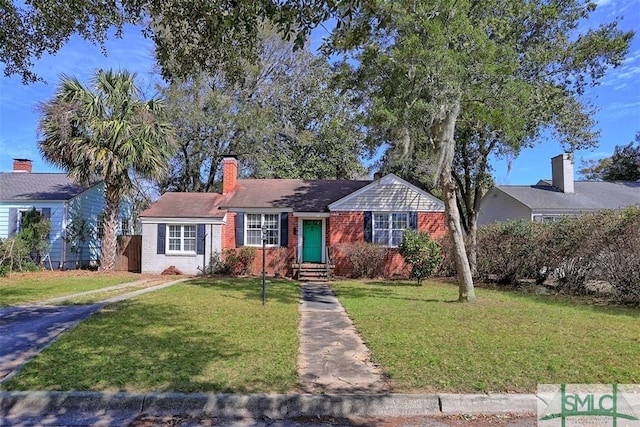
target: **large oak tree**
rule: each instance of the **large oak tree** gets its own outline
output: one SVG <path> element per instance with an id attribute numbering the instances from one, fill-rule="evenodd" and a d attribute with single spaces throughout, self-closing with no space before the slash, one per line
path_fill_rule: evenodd
<path id="1" fill-rule="evenodd" d="M 586 87 L 597 83 L 608 67 L 619 65 L 627 51 L 632 34 L 619 31 L 615 22 L 595 29 L 578 30 L 578 26 L 595 8 L 594 4 L 576 1 L 516 0 L 490 3 L 458 0 L 431 2 L 401 0 L 367 2 L 340 25 L 333 34 L 328 47 L 348 56 L 343 64 L 347 85 L 359 87 L 369 98 L 370 124 L 395 150 L 408 155 L 418 150 L 430 150 L 436 159 L 437 177 L 445 204 L 449 229 L 454 248 L 454 256 L 460 287 L 458 298 L 462 301 L 474 299 L 473 284 L 460 221 L 458 192 L 465 183 L 455 177 L 456 154 L 469 164 L 474 163 L 486 164 L 488 155 L 498 143 L 517 152 L 520 146 L 538 137 L 543 130 L 550 129 L 569 144 L 591 143 L 589 104 L 580 99 Z M 466 146 L 456 145 L 456 139 L 465 138 Z M 483 178 L 481 174 L 475 178 L 480 185 Z"/>

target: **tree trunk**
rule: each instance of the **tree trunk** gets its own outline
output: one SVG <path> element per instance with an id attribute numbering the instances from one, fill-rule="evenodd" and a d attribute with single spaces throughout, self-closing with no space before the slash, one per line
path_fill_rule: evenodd
<path id="1" fill-rule="evenodd" d="M 477 211 L 472 211 L 469 216 L 469 225 L 468 234 L 469 238 L 470 246 L 467 251 L 469 262 L 470 270 L 473 278 L 478 276 L 477 267 Z"/>
<path id="2" fill-rule="evenodd" d="M 120 197 L 118 190 L 111 185 L 105 183 L 105 199 L 106 199 L 103 223 L 103 232 L 101 253 L 100 262 L 100 270 L 107 271 L 111 271 L 115 268 L 117 247 L 117 231 Z"/>
<path id="3" fill-rule="evenodd" d="M 439 171 L 439 179 L 445 206 L 445 210 L 449 234 L 454 250 L 453 256 L 459 285 L 459 302 L 466 302 L 475 300 L 473 281 L 465 247 L 464 239 L 457 202 L 456 187 L 452 174 L 455 146 L 454 134 L 455 126 L 460 107 L 459 101 L 443 114 L 442 120 L 434 124 L 432 129 L 433 135 L 439 147 L 440 160 Z"/>

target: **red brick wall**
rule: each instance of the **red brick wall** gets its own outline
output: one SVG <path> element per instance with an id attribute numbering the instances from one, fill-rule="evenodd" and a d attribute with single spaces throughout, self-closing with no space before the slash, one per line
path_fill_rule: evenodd
<path id="1" fill-rule="evenodd" d="M 285 248 L 280 247 L 266 248 L 266 255 L 265 270 L 268 276 L 291 276 L 291 267 L 294 257 L 295 249 L 297 245 L 297 237 L 293 233 L 293 228 L 297 226 L 297 218 L 294 218 L 292 213 L 288 213 L 288 246 Z M 227 212 L 227 224 L 222 228 L 222 250 L 231 249 L 240 250 L 240 248 L 236 248 L 235 234 L 236 216 L 237 214 L 233 212 Z M 251 264 L 250 274 L 258 276 L 262 274 L 262 247 L 256 247 L 254 263 Z"/>
<path id="2" fill-rule="evenodd" d="M 223 159 L 223 173 L 222 194 L 225 195 L 231 193 L 235 191 L 237 185 L 238 173 L 238 164 L 237 159 L 229 157 Z"/>
<path id="3" fill-rule="evenodd" d="M 326 242 L 332 261 L 336 265 L 335 274 L 341 276 L 349 276 L 351 272 L 351 264 L 344 253 L 344 245 L 351 243 L 364 242 L 364 212 L 332 212 L 326 223 Z M 266 271 L 269 276 L 277 275 L 291 276 L 291 265 L 295 257 L 298 236 L 293 234 L 293 229 L 298 227 L 298 219 L 289 212 L 288 227 L 288 245 L 286 249 L 278 248 L 266 248 Z M 418 230 L 429 232 L 433 238 L 440 238 L 445 236 L 447 230 L 445 217 L 445 213 L 437 213 L 419 212 L 418 217 Z M 410 267 L 404 263 L 402 258 L 395 249 L 389 249 L 386 259 L 385 275 L 389 277 L 399 276 L 408 277 L 410 273 Z M 222 231 L 222 249 L 236 248 L 235 235 L 235 213 L 229 212 L 227 216 L 227 222 Z M 256 256 L 250 272 L 255 275 L 261 275 L 262 269 L 262 248 L 256 248 Z"/>
<path id="4" fill-rule="evenodd" d="M 226 225 L 223 225 L 222 229 L 222 233 L 221 240 L 222 250 L 229 248 L 235 248 L 236 246 L 235 238 L 236 212 L 227 212 L 226 217 Z"/>
<path id="5" fill-rule="evenodd" d="M 350 243 L 364 242 L 364 212 L 333 212 L 328 223 L 327 245 L 330 249 L 332 260 L 336 266 L 335 275 L 347 276 L 351 275 L 351 264 L 344 252 L 344 245 Z M 447 233 L 445 213 L 418 212 L 418 230 L 429 232 L 432 238 L 437 239 L 443 237 Z M 394 248 L 390 248 L 387 253 L 384 272 L 387 277 L 401 276 L 408 277 L 410 273 L 410 266 L 406 265 L 403 259 Z"/>
<path id="6" fill-rule="evenodd" d="M 425 231 L 429 233 L 433 239 L 437 239 L 441 238 L 445 236 L 447 232 L 446 217 L 444 212 L 418 212 L 418 227 L 419 231 Z"/>
<path id="7" fill-rule="evenodd" d="M 331 259 L 335 266 L 334 274 L 342 276 L 348 276 L 351 272 L 351 265 L 344 252 L 344 246 L 350 243 L 355 243 L 364 241 L 364 212 L 333 212 L 327 222 L 327 244 Z"/>

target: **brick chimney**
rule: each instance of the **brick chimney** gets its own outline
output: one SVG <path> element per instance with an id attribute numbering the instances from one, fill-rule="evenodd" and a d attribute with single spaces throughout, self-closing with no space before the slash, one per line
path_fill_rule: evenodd
<path id="1" fill-rule="evenodd" d="M 13 172 L 16 173 L 31 173 L 32 171 L 32 161 L 28 159 L 13 159 Z"/>
<path id="2" fill-rule="evenodd" d="M 238 164 L 237 159 L 235 155 L 228 155 L 223 158 L 223 162 L 222 193 L 224 195 L 231 193 L 235 191 L 237 185 L 238 175 Z"/>
<path id="3" fill-rule="evenodd" d="M 552 185 L 556 188 L 565 193 L 574 193 L 574 178 L 573 157 L 569 154 L 565 153 L 551 158 L 552 168 Z"/>

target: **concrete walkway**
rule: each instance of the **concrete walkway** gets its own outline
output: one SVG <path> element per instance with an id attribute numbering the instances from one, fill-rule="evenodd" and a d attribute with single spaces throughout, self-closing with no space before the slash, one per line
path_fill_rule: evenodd
<path id="1" fill-rule="evenodd" d="M 356 331 L 351 320 L 326 283 L 301 283 L 301 302 L 300 306 L 301 320 L 299 327 L 300 346 L 298 362 L 301 387 L 305 393 L 378 393 L 388 391 L 388 385 L 383 376 L 381 370 L 370 361 L 369 351 Z"/>

